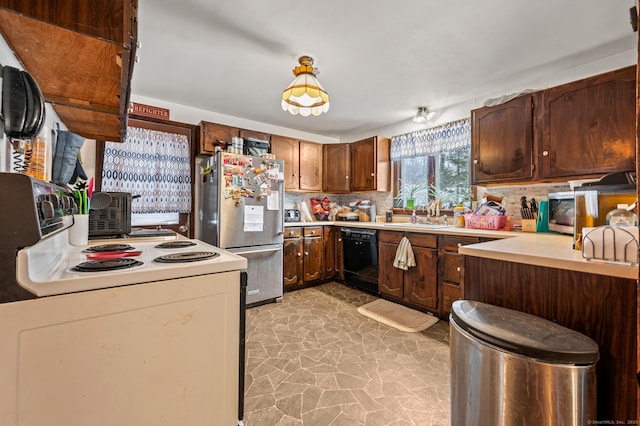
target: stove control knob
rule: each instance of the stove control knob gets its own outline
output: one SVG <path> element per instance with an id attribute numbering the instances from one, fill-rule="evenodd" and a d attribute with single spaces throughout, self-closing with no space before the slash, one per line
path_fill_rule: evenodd
<path id="1" fill-rule="evenodd" d="M 52 202 L 50 201 L 41 201 L 40 206 L 41 212 L 44 219 L 44 220 L 48 220 L 54 218 L 55 214 L 55 210 Z"/>

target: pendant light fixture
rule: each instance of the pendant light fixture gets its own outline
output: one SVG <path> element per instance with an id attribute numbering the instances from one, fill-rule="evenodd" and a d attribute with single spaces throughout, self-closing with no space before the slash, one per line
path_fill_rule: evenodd
<path id="1" fill-rule="evenodd" d="M 328 94 L 316 78 L 317 69 L 313 68 L 313 59 L 308 56 L 301 56 L 299 60 L 300 65 L 295 67 L 293 71 L 295 78 L 291 84 L 283 91 L 281 105 L 283 110 L 295 115 L 299 114 L 305 117 L 311 115 L 317 116 L 329 110 L 329 98 Z"/>
<path id="2" fill-rule="evenodd" d="M 432 120 L 435 116 L 436 115 L 435 111 L 430 110 L 428 107 L 419 107 L 417 112 L 414 118 L 413 119 L 414 122 L 419 123 L 424 123 L 424 122 Z"/>

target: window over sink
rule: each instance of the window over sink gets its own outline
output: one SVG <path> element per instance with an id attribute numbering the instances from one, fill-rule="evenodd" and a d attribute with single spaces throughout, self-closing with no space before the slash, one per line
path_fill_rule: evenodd
<path id="1" fill-rule="evenodd" d="M 394 172 L 394 208 L 424 210 L 434 201 L 441 201 L 440 209 L 452 209 L 458 203 L 470 206 L 470 156 L 471 134 L 470 120 L 466 118 L 427 129 L 393 137 L 391 141 L 391 156 Z"/>

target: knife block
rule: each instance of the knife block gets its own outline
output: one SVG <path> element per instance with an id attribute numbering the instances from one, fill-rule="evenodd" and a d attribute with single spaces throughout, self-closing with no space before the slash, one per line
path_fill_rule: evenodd
<path id="1" fill-rule="evenodd" d="M 522 231 L 525 232 L 537 232 L 537 220 L 535 219 L 522 219 Z"/>

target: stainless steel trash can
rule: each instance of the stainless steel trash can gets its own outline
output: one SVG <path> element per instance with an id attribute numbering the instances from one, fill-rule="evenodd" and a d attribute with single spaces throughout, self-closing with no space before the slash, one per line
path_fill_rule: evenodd
<path id="1" fill-rule="evenodd" d="M 451 426 L 488 425 L 513 426 L 534 425 L 584 425 L 596 419 L 596 385 L 595 364 L 599 357 L 598 346 L 591 338 L 552 322 L 526 313 L 473 301 L 460 300 L 453 303 L 450 319 L 451 375 Z"/>

